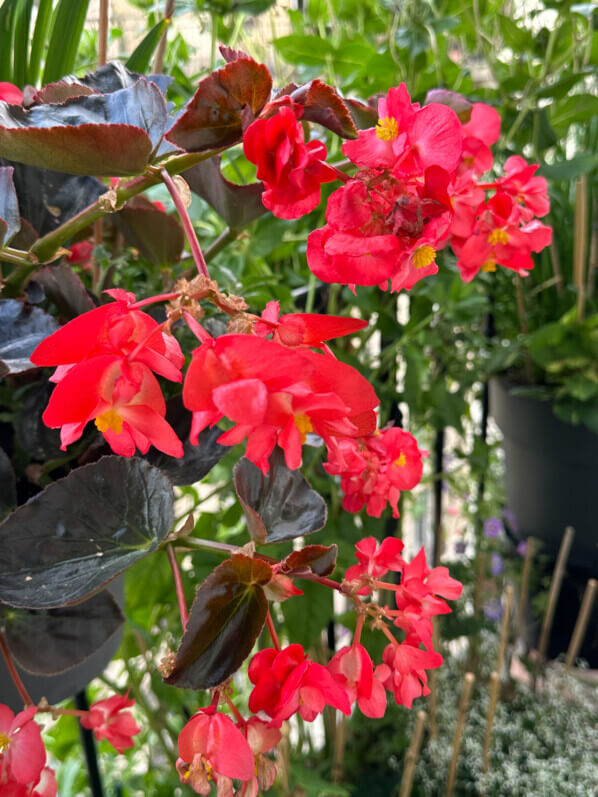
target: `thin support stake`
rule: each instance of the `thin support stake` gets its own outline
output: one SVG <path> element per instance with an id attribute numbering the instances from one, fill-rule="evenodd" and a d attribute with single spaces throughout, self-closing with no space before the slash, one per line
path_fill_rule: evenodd
<path id="1" fill-rule="evenodd" d="M 469 671 L 464 678 L 464 685 L 459 704 L 457 722 L 453 739 L 453 751 L 449 769 L 445 793 L 445 797 L 452 797 L 457 777 L 457 769 L 463 733 L 465 728 L 468 708 L 472 693 L 475 680 L 475 675 Z"/>
<path id="2" fill-rule="evenodd" d="M 96 743 L 93 732 L 89 729 L 85 728 L 79 722 L 79 728 L 85 756 L 88 775 L 88 779 L 92 797 L 104 797 L 105 794 L 98 763 Z M 83 690 L 75 695 L 74 700 L 77 709 L 83 711 L 89 711 L 89 704 L 85 690 Z"/>
<path id="3" fill-rule="evenodd" d="M 489 703 L 486 721 L 486 726 L 483 750 L 483 764 L 482 771 L 485 775 L 489 770 L 490 757 L 489 755 L 495 714 L 500 692 L 500 673 L 495 671 L 490 675 L 489 698 Z"/>
<path id="4" fill-rule="evenodd" d="M 543 622 L 538 650 L 540 663 L 544 662 L 546 655 L 556 607 L 569 554 L 575 532 L 571 526 L 566 528 L 560 548 L 551 583 L 547 607 Z"/>
<path id="5" fill-rule="evenodd" d="M 534 553 L 535 541 L 532 537 L 528 537 L 526 551 L 524 561 L 520 591 L 515 627 L 515 639 L 519 639 L 522 633 L 523 629 L 525 614 L 525 609 L 527 602 L 527 597 L 529 590 L 529 583 L 531 571 L 531 566 Z"/>
<path id="6" fill-rule="evenodd" d="M 589 579 L 587 583 L 582 602 L 567 654 L 566 659 L 566 668 L 570 669 L 577 657 L 583 641 L 588 623 L 592 610 L 598 586 L 598 581 L 595 579 Z"/>
<path id="7" fill-rule="evenodd" d="M 399 797 L 410 797 L 411 794 L 415 770 L 423 738 L 423 734 L 426 721 L 426 713 L 421 709 L 417 714 L 413 735 L 406 755 L 404 768 L 400 788 Z"/>
<path id="8" fill-rule="evenodd" d="M 498 652 L 495 669 L 500 674 L 503 667 L 508 642 L 510 622 L 513 599 L 513 589 L 512 585 L 506 585 L 505 592 L 504 611 L 502 620 Z"/>

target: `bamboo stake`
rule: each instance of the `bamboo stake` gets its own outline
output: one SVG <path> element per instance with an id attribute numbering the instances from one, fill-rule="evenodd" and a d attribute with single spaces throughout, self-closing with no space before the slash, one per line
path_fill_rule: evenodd
<path id="1" fill-rule="evenodd" d="M 566 528 L 560 548 L 551 583 L 547 607 L 543 622 L 538 651 L 540 664 L 545 660 L 547 649 L 555 611 L 565 570 L 566 565 L 575 531 L 572 526 Z"/>
<path id="2" fill-rule="evenodd" d="M 163 64 L 167 41 L 167 35 L 168 25 L 167 28 L 162 35 L 157 49 L 153 68 L 155 73 L 158 74 L 162 73 L 163 69 Z M 175 0 L 167 0 L 165 10 L 165 18 L 170 22 L 175 10 Z"/>
<path id="3" fill-rule="evenodd" d="M 480 617 L 482 609 L 482 596 L 483 586 L 487 570 L 487 551 L 479 551 L 478 558 L 473 602 L 474 616 L 476 619 Z M 478 647 L 478 639 L 476 633 L 469 636 L 469 646 L 466 666 L 469 670 L 477 672 Z"/>
<path id="4" fill-rule="evenodd" d="M 560 299 L 564 296 L 564 288 L 561 264 L 557 245 L 553 239 L 552 241 L 549 250 L 554 274 L 556 282 L 557 294 Z"/>
<path id="5" fill-rule="evenodd" d="M 459 704 L 457 722 L 453 739 L 453 752 L 449 768 L 446 788 L 445 793 L 445 797 L 452 797 L 455 785 L 457 773 L 457 768 L 462 739 L 464 729 L 466 724 L 467 712 L 475 680 L 475 675 L 470 672 L 466 672 L 464 679 L 464 685 Z"/>
<path id="6" fill-rule="evenodd" d="M 482 771 L 485 775 L 489 770 L 489 762 L 490 758 L 489 753 L 493 729 L 493 725 L 500 692 L 500 676 L 499 672 L 495 671 L 490 675 L 489 698 L 489 703 L 486 721 L 486 726 L 483 750 L 483 764 Z"/>
<path id="7" fill-rule="evenodd" d="M 347 716 L 338 712 L 334 712 L 341 715 L 339 721 L 335 724 L 334 743 L 334 749 L 332 773 L 332 779 L 333 783 L 337 784 L 341 782 L 343 777 L 345 752 Z"/>
<path id="8" fill-rule="evenodd" d="M 426 714 L 422 709 L 417 713 L 413 735 L 406 755 L 405 762 L 400 788 L 399 797 L 410 797 L 412 788 L 416 765 L 421 746 L 426 719 Z"/>
<path id="9" fill-rule="evenodd" d="M 588 268 L 586 288 L 587 295 L 592 296 L 595 287 L 594 280 L 595 273 L 598 269 L 598 193 L 594 193 L 593 198 L 593 206 L 592 223 L 588 261 Z"/>
<path id="10" fill-rule="evenodd" d="M 501 627 L 499 646 L 496 663 L 496 671 L 500 674 L 502 671 L 508 642 L 510 621 L 514 591 L 512 585 L 508 584 L 505 589 L 505 596 L 504 609 Z"/>
<path id="11" fill-rule="evenodd" d="M 595 598 L 598 585 L 597 579 L 589 579 L 587 583 L 579 613 L 567 653 L 566 660 L 566 665 L 568 671 L 576 659 L 583 641 Z"/>
<path id="12" fill-rule="evenodd" d="M 528 332 L 528 327 L 524 296 L 522 282 L 521 278 L 516 274 L 514 278 L 516 295 L 516 302 L 518 318 L 520 330 L 523 335 L 527 336 Z M 531 384 L 533 381 L 533 371 L 532 364 L 528 350 L 524 348 L 524 361 L 525 373 L 527 382 Z"/>
<path id="13" fill-rule="evenodd" d="M 109 0 L 100 0 L 99 22 L 98 37 L 98 66 L 100 67 L 105 65 L 107 61 L 107 48 L 109 17 Z"/>
<path id="14" fill-rule="evenodd" d="M 533 537 L 528 537 L 523 569 L 519 600 L 515 628 L 515 640 L 519 639 L 523 630 L 524 619 L 525 615 L 525 609 L 527 602 L 527 597 L 529 589 L 529 582 L 531 571 L 531 566 L 534 552 L 535 544 Z"/>
<path id="15" fill-rule="evenodd" d="M 438 713 L 438 669 L 430 670 L 429 677 L 429 687 L 430 691 L 429 702 L 430 720 L 429 724 L 431 737 L 434 738 L 438 733 L 437 715 Z M 436 620 L 432 618 L 433 627 L 432 642 L 432 646 L 434 650 L 438 651 L 440 639 L 439 638 L 438 624 Z"/>
<path id="16" fill-rule="evenodd" d="M 584 175 L 578 179 L 576 184 L 574 230 L 573 269 L 574 284 L 577 290 L 577 316 L 579 321 L 583 320 L 585 303 L 585 268 L 587 241 L 588 220 L 587 215 L 587 183 L 586 176 Z"/>

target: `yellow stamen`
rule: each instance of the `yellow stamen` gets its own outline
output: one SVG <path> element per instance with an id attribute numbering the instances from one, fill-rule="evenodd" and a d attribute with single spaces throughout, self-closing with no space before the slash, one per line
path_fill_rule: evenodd
<path id="1" fill-rule="evenodd" d="M 483 263 L 482 267 L 481 267 L 484 272 L 495 272 L 496 270 L 496 261 L 492 259 L 489 259 Z"/>
<path id="2" fill-rule="evenodd" d="M 299 413 L 294 416 L 294 420 L 297 427 L 299 431 L 301 436 L 301 441 L 304 445 L 306 438 L 307 434 L 313 432 L 313 427 L 311 423 L 310 418 L 306 415 L 302 413 Z"/>
<path id="3" fill-rule="evenodd" d="M 391 141 L 397 138 L 399 133 L 397 120 L 395 118 L 386 116 L 379 120 L 376 127 L 376 136 L 380 139 L 386 141 Z"/>
<path id="4" fill-rule="evenodd" d="M 393 464 L 397 466 L 401 467 L 405 466 L 407 461 L 405 455 L 402 451 L 401 453 L 397 460 L 395 460 Z"/>
<path id="5" fill-rule="evenodd" d="M 436 255 L 436 250 L 432 247 L 428 245 L 417 247 L 413 255 L 413 265 L 418 269 L 429 266 L 430 264 L 434 262 Z"/>
<path id="6" fill-rule="evenodd" d="M 123 424 L 123 419 L 114 409 L 110 409 L 98 416 L 95 420 L 95 424 L 99 431 L 103 433 L 109 430 L 114 431 L 117 435 L 122 432 Z"/>
<path id="7" fill-rule="evenodd" d="M 490 234 L 488 238 L 488 242 L 492 245 L 501 244 L 506 244 L 509 239 L 507 232 L 503 229 L 499 228 L 495 228 Z"/>
<path id="8" fill-rule="evenodd" d="M 0 733 L 0 754 L 3 754 L 8 748 L 10 744 L 10 740 L 9 736 L 4 733 Z"/>

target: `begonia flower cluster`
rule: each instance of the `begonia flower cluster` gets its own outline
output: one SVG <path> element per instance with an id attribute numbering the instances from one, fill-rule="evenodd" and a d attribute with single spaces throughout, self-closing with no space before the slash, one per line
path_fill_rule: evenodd
<path id="1" fill-rule="evenodd" d="M 378 286 L 392 291 L 409 290 L 422 278 L 437 273 L 436 254 L 449 243 L 456 255 L 462 279 L 469 282 L 480 270 L 493 272 L 499 264 L 525 276 L 533 267 L 532 252 L 538 252 L 551 242 L 552 229 L 537 220 L 550 211 L 545 179 L 535 176 L 538 167 L 515 155 L 507 159 L 503 176 L 485 183 L 481 176 L 494 168 L 491 148 L 500 135 L 500 118 L 496 110 L 483 103 L 472 104 L 449 92 L 431 92 L 432 100 L 422 107 L 412 101 L 403 83 L 378 101 L 378 125 L 359 132 L 357 139 L 344 142 L 342 152 L 358 169 L 351 178 L 335 173 L 345 183 L 330 196 L 326 209 L 326 225 L 308 235 L 307 258 L 311 270 L 321 281 L 349 285 Z M 291 102 L 266 119 L 258 119 L 245 131 L 245 155 L 258 165 L 258 176 L 266 181 L 262 202 L 280 218 L 295 218 L 313 209 L 319 201 L 319 183 L 332 179 L 324 161 L 327 152 L 320 142 L 305 144 L 300 107 Z"/>

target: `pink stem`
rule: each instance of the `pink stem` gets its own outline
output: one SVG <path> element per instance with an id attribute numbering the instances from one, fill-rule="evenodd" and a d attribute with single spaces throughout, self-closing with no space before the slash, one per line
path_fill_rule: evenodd
<path id="1" fill-rule="evenodd" d="M 337 177 L 341 182 L 345 183 L 349 182 L 353 178 L 342 171 L 332 164 L 328 164 L 335 172 Z"/>
<path id="2" fill-rule="evenodd" d="M 16 669 L 10 652 L 3 636 L 0 633 L 0 651 L 4 658 L 7 668 L 15 686 L 26 706 L 35 705 L 19 675 Z"/>
<path id="3" fill-rule="evenodd" d="M 208 268 L 199 244 L 195 230 L 193 226 L 187 210 L 177 189 L 174 181 L 168 172 L 163 168 L 160 173 L 164 182 L 170 193 L 183 225 L 185 233 L 191 249 L 199 274 L 209 278 Z"/>
<path id="4" fill-rule="evenodd" d="M 185 631 L 188 623 L 188 610 L 185 598 L 181 576 L 175 552 L 171 545 L 167 545 L 167 551 L 175 585 L 179 610 L 183 631 Z"/>
<path id="5" fill-rule="evenodd" d="M 273 643 L 274 647 L 277 651 L 281 651 L 281 646 L 269 609 L 268 609 L 266 617 L 266 623 Z"/>
<path id="6" fill-rule="evenodd" d="M 352 645 L 355 646 L 360 644 L 361 633 L 364 625 L 365 619 L 365 614 L 358 614 L 357 619 Z"/>
<path id="7" fill-rule="evenodd" d="M 169 322 L 165 321 L 151 331 L 127 356 L 127 361 L 131 361 L 135 359 L 135 358 L 157 333 L 161 332 L 162 328 Z"/>
<path id="8" fill-rule="evenodd" d="M 225 699 L 228 705 L 236 719 L 238 724 L 245 725 L 245 720 L 244 718 L 238 709 L 234 704 L 230 698 L 228 694 L 225 694 Z"/>
<path id="9" fill-rule="evenodd" d="M 182 293 L 179 291 L 174 291 L 149 297 L 145 299 L 138 301 L 133 304 L 128 306 L 128 310 L 138 309 L 145 306 L 152 304 L 159 301 L 167 301 L 179 297 Z"/>

